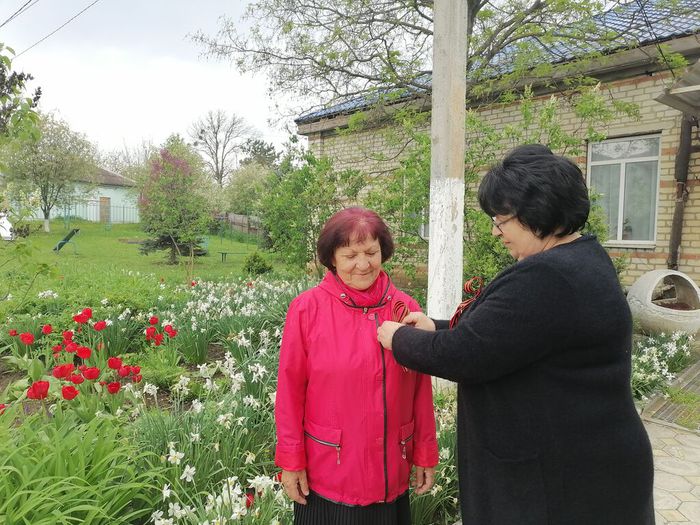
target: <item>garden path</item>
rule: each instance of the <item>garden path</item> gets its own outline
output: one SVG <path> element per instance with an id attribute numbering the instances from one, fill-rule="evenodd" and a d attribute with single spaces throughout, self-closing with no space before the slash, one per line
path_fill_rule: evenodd
<path id="1" fill-rule="evenodd" d="M 700 434 L 680 427 L 649 421 L 644 422 L 652 444 L 655 468 L 654 485 L 654 500 L 656 515 L 656 525 L 700 525 Z"/>

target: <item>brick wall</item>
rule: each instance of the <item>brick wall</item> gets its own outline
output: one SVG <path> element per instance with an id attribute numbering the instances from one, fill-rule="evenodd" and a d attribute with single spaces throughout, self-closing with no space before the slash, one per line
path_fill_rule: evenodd
<path id="1" fill-rule="evenodd" d="M 611 255 L 624 255 L 629 258 L 629 266 L 623 278 L 625 284 L 630 284 L 643 273 L 653 269 L 666 268 L 672 219 L 675 205 L 674 167 L 680 132 L 680 112 L 653 100 L 670 82 L 669 73 L 660 73 L 653 76 L 644 76 L 612 82 L 604 86 L 615 99 L 635 103 L 640 107 L 641 119 L 618 118 L 604 130 L 609 138 L 655 133 L 660 133 L 660 183 L 659 187 L 656 232 L 656 242 L 653 247 L 633 248 L 610 246 Z M 379 174 L 394 167 L 401 156 L 400 141 L 394 141 L 384 129 L 376 129 L 348 134 L 338 133 L 331 128 L 309 134 L 309 146 L 314 153 L 331 157 L 339 168 L 357 168 L 369 173 Z M 700 178 L 700 152 L 692 154 L 688 179 L 690 193 L 685 209 L 679 266 L 679 270 L 690 275 L 696 283 L 700 283 Z M 521 119 L 517 104 L 499 104 L 478 110 L 481 117 L 494 126 L 517 125 Z M 560 120 L 568 133 L 575 130 L 581 125 L 573 113 L 560 115 Z M 586 155 L 573 159 L 586 171 Z M 544 103 L 550 95 L 536 99 L 536 103 Z M 696 137 L 694 144 L 699 142 Z"/>

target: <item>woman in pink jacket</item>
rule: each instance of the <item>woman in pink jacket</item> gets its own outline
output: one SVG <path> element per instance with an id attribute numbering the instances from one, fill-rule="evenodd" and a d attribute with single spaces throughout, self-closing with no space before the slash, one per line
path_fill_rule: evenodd
<path id="1" fill-rule="evenodd" d="M 416 467 L 411 482 L 417 494 L 426 493 L 432 487 L 438 454 L 430 377 L 402 367 L 377 342 L 377 327 L 385 320 L 399 320 L 410 311 L 420 310 L 417 301 L 395 288 L 381 264 L 390 258 L 394 250 L 393 241 L 386 225 L 377 214 L 364 208 L 352 207 L 338 212 L 325 224 L 317 243 L 318 258 L 329 270 L 320 284 L 294 298 L 288 310 L 281 347 L 275 412 L 277 439 L 275 463 L 282 468 L 282 483 L 288 496 L 295 502 L 295 525 L 410 525 L 408 490 L 412 467 Z"/>

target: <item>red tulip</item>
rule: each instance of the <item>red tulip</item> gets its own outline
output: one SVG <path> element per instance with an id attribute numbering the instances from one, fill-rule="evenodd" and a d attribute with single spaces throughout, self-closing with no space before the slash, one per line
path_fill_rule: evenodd
<path id="1" fill-rule="evenodd" d="M 99 376 L 100 372 L 99 368 L 95 367 L 90 367 L 83 370 L 83 374 L 86 379 L 91 380 L 96 380 Z"/>
<path id="2" fill-rule="evenodd" d="M 63 331 L 62 334 L 64 342 L 64 343 L 72 341 L 74 334 L 74 332 L 70 330 L 66 331 Z"/>
<path id="3" fill-rule="evenodd" d="M 100 331 L 104 330 L 107 326 L 107 325 L 106 321 L 102 320 L 97 322 L 96 322 L 93 327 L 96 331 Z"/>
<path id="4" fill-rule="evenodd" d="M 72 353 L 77 351 L 79 347 L 80 346 L 76 343 L 72 341 L 71 341 L 66 344 L 65 351 L 69 353 Z"/>
<path id="5" fill-rule="evenodd" d="M 157 330 L 155 326 L 149 326 L 145 331 L 146 335 L 146 339 L 147 341 L 153 339 L 156 334 Z"/>
<path id="6" fill-rule="evenodd" d="M 0 403 L 0 415 L 2 415 L 7 407 L 8 405 Z"/>
<path id="7" fill-rule="evenodd" d="M 84 372 L 88 367 L 84 364 L 82 364 L 77 367 L 81 372 Z"/>
<path id="8" fill-rule="evenodd" d="M 151 318 L 150 316 L 149 323 L 151 325 L 157 325 L 159 321 L 158 317 L 154 316 L 152 316 Z"/>
<path id="9" fill-rule="evenodd" d="M 121 377 L 127 377 L 130 373 L 131 371 L 129 366 L 121 366 L 117 371 L 118 375 Z"/>
<path id="10" fill-rule="evenodd" d="M 132 375 L 133 373 L 135 375 L 140 374 L 140 370 L 141 370 L 140 366 L 132 366 L 131 369 Z"/>
<path id="11" fill-rule="evenodd" d="M 254 504 L 255 494 L 255 492 L 247 492 L 246 495 L 246 507 L 249 508 Z"/>
<path id="12" fill-rule="evenodd" d="M 20 337 L 21 342 L 26 345 L 30 345 L 33 344 L 35 339 L 33 334 L 29 332 L 24 332 L 26 333 L 21 333 L 19 337 Z"/>
<path id="13" fill-rule="evenodd" d="M 162 342 L 164 337 L 162 333 L 159 333 L 154 336 L 154 342 L 155 346 L 160 346 Z"/>
<path id="14" fill-rule="evenodd" d="M 109 393 L 114 394 L 118 393 L 121 387 L 121 383 L 117 382 L 112 382 L 107 385 L 107 389 Z"/>
<path id="15" fill-rule="evenodd" d="M 123 366 L 122 364 L 122 360 L 120 358 L 116 357 L 110 357 L 107 362 L 110 369 L 117 370 Z"/>
<path id="16" fill-rule="evenodd" d="M 52 346 L 52 350 L 54 353 L 58 353 L 62 351 L 63 348 L 62 345 L 59 344 L 57 345 Z"/>
<path id="17" fill-rule="evenodd" d="M 75 384 L 79 384 L 83 383 L 85 379 L 82 375 L 78 374 L 75 374 L 68 377 L 68 380 Z"/>
<path id="18" fill-rule="evenodd" d="M 41 331 L 43 335 L 47 335 L 51 333 L 52 333 L 52 326 L 49 324 L 45 324 L 47 325 L 43 325 Z"/>
<path id="19" fill-rule="evenodd" d="M 30 386 L 27 391 L 27 398 L 32 399 L 44 399 L 47 397 L 49 388 L 50 385 L 48 381 L 37 381 Z"/>
<path id="20" fill-rule="evenodd" d="M 63 386 L 62 389 L 62 394 L 63 398 L 70 401 L 71 400 L 75 398 L 79 393 L 79 392 L 74 386 L 70 385 L 68 386 Z"/>
<path id="21" fill-rule="evenodd" d="M 8 333 L 9 333 L 9 335 L 13 337 L 18 335 L 18 333 L 16 329 L 10 329 Z"/>
<path id="22" fill-rule="evenodd" d="M 53 368 L 52 374 L 55 378 L 60 379 L 66 378 L 71 375 L 75 368 L 72 363 L 67 363 L 58 365 Z"/>
<path id="23" fill-rule="evenodd" d="M 132 377 L 132 381 L 135 383 L 140 383 L 142 379 L 142 375 L 138 374 L 137 374 Z"/>
<path id="24" fill-rule="evenodd" d="M 80 358 L 84 359 L 88 359 L 91 355 L 92 352 L 90 348 L 84 346 L 80 346 L 79 348 L 78 346 L 76 353 Z"/>
<path id="25" fill-rule="evenodd" d="M 84 308 L 81 313 L 81 315 L 83 315 L 87 317 L 89 320 L 92 316 L 92 312 L 91 308 Z"/>
<path id="26" fill-rule="evenodd" d="M 197 282 L 193 280 L 192 282 L 191 280 L 190 286 L 193 287 L 197 284 Z"/>
<path id="27" fill-rule="evenodd" d="M 76 323 L 83 324 L 87 323 L 89 319 L 89 317 L 81 313 L 74 316 L 73 315 L 73 319 Z"/>

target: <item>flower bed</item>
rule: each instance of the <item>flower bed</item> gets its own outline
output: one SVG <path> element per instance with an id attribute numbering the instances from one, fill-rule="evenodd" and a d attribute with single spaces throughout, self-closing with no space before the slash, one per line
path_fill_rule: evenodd
<path id="1" fill-rule="evenodd" d="M 0 523 L 26 523 L 159 524 L 290 523 L 292 506 L 283 495 L 273 462 L 276 371 L 282 325 L 289 301 L 312 283 L 256 280 L 231 283 L 192 282 L 185 286 L 156 285 L 152 306 L 142 309 L 105 299 L 92 306 L 67 313 L 16 316 L 0 328 L 0 351 L 5 369 L 11 368 L 13 381 L 0 394 L 0 510 Z M 453 393 L 436 394 L 436 413 L 441 462 L 435 485 L 429 495 L 413 498 L 412 511 L 415 524 L 456 522 L 458 512 L 455 463 L 455 401 Z M 688 337 L 676 334 L 648 341 L 635 350 L 632 388 L 639 397 L 664 386 L 675 369 L 686 364 Z"/>

